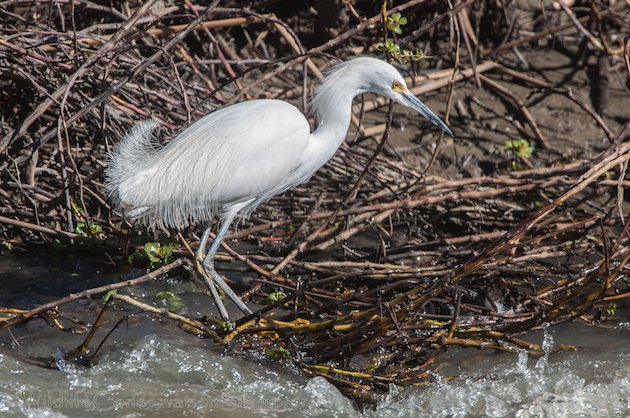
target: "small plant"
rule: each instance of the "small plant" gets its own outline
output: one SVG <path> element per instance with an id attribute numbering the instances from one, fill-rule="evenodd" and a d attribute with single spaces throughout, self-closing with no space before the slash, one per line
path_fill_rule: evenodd
<path id="1" fill-rule="evenodd" d="M 171 309 L 177 310 L 183 307 L 183 303 L 180 297 L 171 291 L 161 291 L 156 293 L 155 297 L 161 300 L 163 304 L 167 305 Z"/>
<path id="2" fill-rule="evenodd" d="M 147 255 L 149 259 L 152 263 L 161 264 L 165 264 L 169 262 L 172 256 L 173 244 L 169 244 L 163 245 L 158 242 L 149 242 L 144 244 L 144 250 Z"/>
<path id="3" fill-rule="evenodd" d="M 401 26 L 407 25 L 407 18 L 403 16 L 398 12 L 396 12 L 391 15 L 387 17 L 387 25 L 386 23 L 387 28 L 396 34 L 401 36 L 402 32 Z"/>
<path id="4" fill-rule="evenodd" d="M 609 316 L 614 316 L 617 310 L 617 305 L 614 303 L 610 303 L 609 305 L 605 307 L 604 312 Z"/>
<path id="5" fill-rule="evenodd" d="M 287 296 L 284 292 L 280 291 L 276 292 L 272 292 L 266 297 L 266 301 L 270 302 L 270 303 L 279 301 L 287 297 Z M 289 309 L 289 303 L 285 303 L 281 306 L 285 309 Z"/>
<path id="6" fill-rule="evenodd" d="M 286 298 L 287 295 L 283 292 L 281 291 L 277 291 L 279 292 L 273 292 L 269 294 L 266 298 L 267 301 L 272 302 L 276 302 L 285 298 Z"/>
<path id="7" fill-rule="evenodd" d="M 382 42 L 377 43 L 376 47 L 378 51 L 385 52 L 386 52 L 393 55 L 393 54 L 400 53 L 400 46 L 390 39 L 387 39 L 384 43 Z"/>
<path id="8" fill-rule="evenodd" d="M 153 241 L 145 242 L 141 250 L 137 250 L 128 256 L 128 263 L 132 264 L 137 261 L 142 260 L 147 260 L 152 267 L 153 267 L 170 263 L 173 259 L 173 250 L 178 247 L 178 242 L 170 240 L 172 238 L 165 234 L 160 234 L 158 241 Z M 143 235 L 139 235 L 137 238 L 141 237 L 145 239 L 147 238 Z M 132 242 L 134 241 L 132 237 Z"/>
<path id="9" fill-rule="evenodd" d="M 85 210 L 81 207 L 72 202 L 71 206 L 74 217 L 76 221 L 75 233 L 84 237 L 94 237 L 100 239 L 105 239 L 106 235 L 101 225 L 93 221 L 88 220 L 87 216 L 85 214 Z"/>
<path id="10" fill-rule="evenodd" d="M 100 225 L 93 221 L 78 221 L 75 229 L 75 233 L 87 237 L 91 236 L 98 237 L 104 235 L 104 231 Z"/>
<path id="11" fill-rule="evenodd" d="M 1 241 L 2 246 L 8 250 L 8 251 L 12 251 L 14 248 L 12 243 L 7 241 Z"/>
<path id="12" fill-rule="evenodd" d="M 523 169 L 519 163 L 519 159 L 520 160 L 528 158 L 532 155 L 533 148 L 528 141 L 522 138 L 514 140 L 509 140 L 504 142 L 504 149 L 512 154 L 512 168 L 514 171 Z"/>
<path id="13" fill-rule="evenodd" d="M 107 303 L 110 298 L 114 295 L 117 294 L 117 290 L 115 289 L 111 290 L 109 290 L 105 295 L 102 300 L 103 305 L 104 304 Z"/>
<path id="14" fill-rule="evenodd" d="M 504 145 L 504 149 L 507 151 L 512 152 L 515 157 L 523 157 L 527 158 L 531 156 L 533 151 L 533 147 L 529 143 L 528 141 L 522 138 L 517 139 L 505 141 Z"/>
<path id="15" fill-rule="evenodd" d="M 423 51 L 419 49 L 415 50 L 403 49 L 393 40 L 387 38 L 384 42 L 380 42 L 376 44 L 376 49 L 381 52 L 385 52 L 395 60 L 401 63 L 405 63 L 430 58 L 430 56 L 425 55 Z M 408 19 L 397 12 L 387 17 L 387 29 L 398 35 L 402 34 L 402 27 L 408 23 Z"/>
<path id="16" fill-rule="evenodd" d="M 286 360 L 284 361 L 289 360 L 292 358 L 290 353 L 288 350 L 283 347 L 270 347 L 265 349 L 265 354 L 269 359 L 277 361 Z"/>

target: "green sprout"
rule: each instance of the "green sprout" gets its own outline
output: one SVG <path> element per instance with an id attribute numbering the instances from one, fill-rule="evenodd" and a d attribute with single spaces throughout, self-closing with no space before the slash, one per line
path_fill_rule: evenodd
<path id="1" fill-rule="evenodd" d="M 177 247 L 177 243 L 171 242 L 157 242 L 152 241 L 144 243 L 142 250 L 137 250 L 127 257 L 128 264 L 132 264 L 136 261 L 147 260 L 152 267 L 167 264 L 172 261 L 173 249 Z"/>
<path id="2" fill-rule="evenodd" d="M 430 58 L 430 56 L 425 55 L 423 51 L 419 49 L 415 50 L 403 49 L 394 41 L 390 39 L 386 39 L 385 42 L 380 42 L 376 44 L 376 48 L 378 51 L 387 53 L 390 57 L 399 62 L 404 64 Z M 407 18 L 396 12 L 387 17 L 387 21 L 386 25 L 387 29 L 397 35 L 402 35 L 402 26 L 406 25 L 408 22 Z"/>
<path id="3" fill-rule="evenodd" d="M 81 220 L 77 222 L 75 229 L 75 233 L 85 237 L 97 237 L 103 235 L 103 230 L 102 226 L 93 221 L 87 221 Z"/>
<path id="4" fill-rule="evenodd" d="M 116 289 L 112 289 L 107 292 L 103 298 L 102 301 L 103 304 L 107 303 L 110 298 L 114 295 L 117 294 L 117 290 Z"/>
<path id="5" fill-rule="evenodd" d="M 282 347 L 270 347 L 265 349 L 265 354 L 269 359 L 278 361 L 281 360 L 289 360 L 292 358 L 290 352 L 286 349 Z"/>
<path id="6" fill-rule="evenodd" d="M 376 46 L 377 50 L 382 52 L 386 52 L 393 55 L 393 54 L 400 53 L 400 46 L 393 41 L 389 39 L 388 39 L 383 43 L 384 42 L 379 42 Z"/>
<path id="7" fill-rule="evenodd" d="M 524 159 L 532 156 L 533 148 L 528 141 L 522 138 L 514 140 L 508 140 L 504 142 L 504 148 L 506 152 L 511 152 L 513 156 L 512 163 L 512 170 L 519 170 L 522 168 L 518 162 L 519 159 Z"/>
<path id="8" fill-rule="evenodd" d="M 280 291 L 276 292 L 273 292 L 269 294 L 266 298 L 267 301 L 272 302 L 276 302 L 283 299 L 287 297 L 287 296 L 284 292 Z"/>
<path id="9" fill-rule="evenodd" d="M 612 316 L 615 315 L 617 309 L 617 305 L 614 303 L 610 303 L 609 305 L 605 307 L 604 311 L 608 316 Z"/>
<path id="10" fill-rule="evenodd" d="M 517 139 L 505 141 L 504 146 L 505 150 L 513 153 L 515 157 L 522 157 L 527 158 L 531 156 L 533 151 L 533 147 L 529 143 L 528 141 L 522 138 Z"/>
<path id="11" fill-rule="evenodd" d="M 169 244 L 162 244 L 159 242 L 147 242 L 144 246 L 144 251 L 146 255 L 151 262 L 155 264 L 166 264 L 171 261 L 172 256 L 172 252 L 175 245 L 173 243 Z"/>
<path id="12" fill-rule="evenodd" d="M 155 297 L 161 300 L 164 304 L 168 305 L 169 308 L 177 310 L 183 307 L 183 303 L 180 297 L 171 291 L 161 291 L 156 293 Z"/>
<path id="13" fill-rule="evenodd" d="M 387 17 L 387 25 L 386 23 L 387 28 L 398 35 L 402 34 L 401 26 L 407 25 L 407 18 L 403 16 L 400 13 L 396 12 Z"/>
<path id="14" fill-rule="evenodd" d="M 393 41 L 388 39 L 384 42 L 379 42 L 376 46 L 377 50 L 388 54 L 394 59 L 399 62 L 403 64 L 431 58 L 431 56 L 425 55 L 423 51 L 419 49 L 415 50 L 401 49 L 400 46 Z"/>
<path id="15" fill-rule="evenodd" d="M 75 233 L 84 237 L 95 237 L 101 239 L 105 239 L 106 235 L 101 225 L 93 221 L 89 221 L 85 213 L 85 209 L 72 202 L 71 205 L 73 214 L 76 220 Z"/>

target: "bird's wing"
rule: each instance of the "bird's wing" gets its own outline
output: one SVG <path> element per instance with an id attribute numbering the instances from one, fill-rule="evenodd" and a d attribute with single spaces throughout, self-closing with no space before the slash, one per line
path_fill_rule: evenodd
<path id="1" fill-rule="evenodd" d="M 177 227 L 210 220 L 217 211 L 227 206 L 252 199 L 264 200 L 288 188 L 292 184 L 286 184 L 292 173 L 297 167 L 308 142 L 310 130 L 307 120 L 294 106 L 278 100 L 254 100 L 234 105 L 207 115 L 186 129 L 167 145 L 138 163 L 138 169 L 121 187 L 121 200 L 128 208 L 149 208 L 142 213 L 148 223 Z"/>

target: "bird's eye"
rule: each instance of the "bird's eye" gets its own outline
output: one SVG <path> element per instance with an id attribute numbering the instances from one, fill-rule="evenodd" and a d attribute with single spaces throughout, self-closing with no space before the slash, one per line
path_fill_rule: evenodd
<path id="1" fill-rule="evenodd" d="M 396 81 L 394 81 L 391 88 L 395 91 L 398 91 L 402 90 L 402 86 L 400 82 Z"/>

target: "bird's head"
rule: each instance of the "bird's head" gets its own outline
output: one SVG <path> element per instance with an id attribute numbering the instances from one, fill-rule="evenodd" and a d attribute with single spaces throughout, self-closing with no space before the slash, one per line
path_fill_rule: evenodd
<path id="1" fill-rule="evenodd" d="M 409 90 L 403 77 L 397 69 L 387 62 L 373 58 L 363 58 L 366 71 L 362 72 L 367 82 L 365 90 L 379 94 L 389 98 L 407 107 L 414 109 L 449 135 L 454 136 L 449 126 L 436 115 L 421 101 Z"/>

